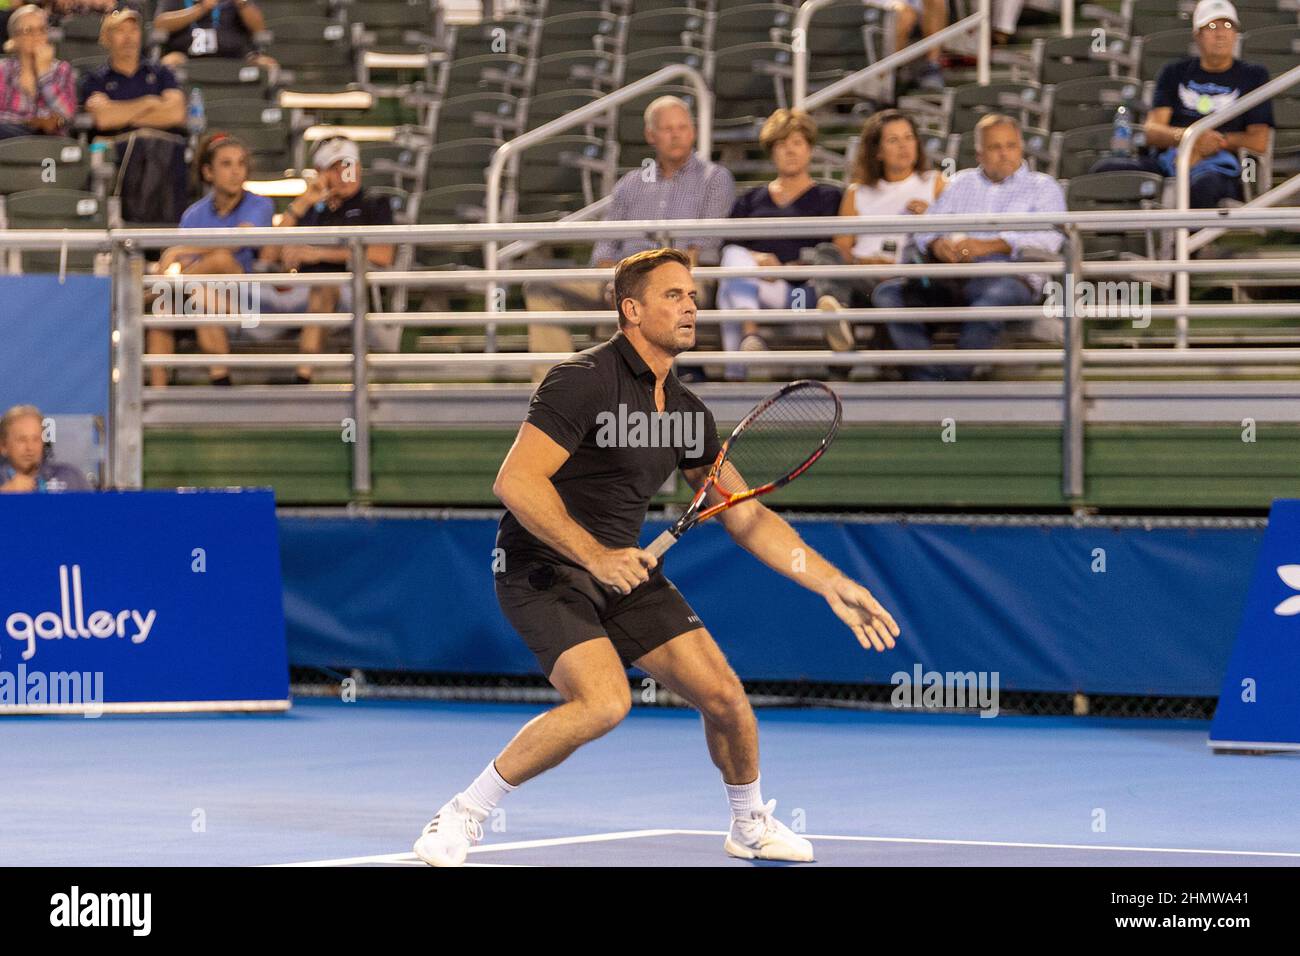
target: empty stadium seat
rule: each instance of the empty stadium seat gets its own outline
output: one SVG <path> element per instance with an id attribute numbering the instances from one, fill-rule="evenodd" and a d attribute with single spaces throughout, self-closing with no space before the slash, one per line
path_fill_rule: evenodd
<path id="1" fill-rule="evenodd" d="M 643 10 L 639 9 L 628 21 L 625 48 L 628 54 L 660 47 L 681 46 L 704 49 L 709 41 L 709 18 L 705 12 L 687 7 L 666 7 L 661 9 Z"/>
<path id="2" fill-rule="evenodd" d="M 508 93 L 482 90 L 446 99 L 439 108 L 437 123 L 437 140 L 445 141 L 487 136 L 501 142 L 519 133 L 521 126 L 521 104 L 519 98 Z"/>
<path id="3" fill-rule="evenodd" d="M 1141 85 L 1135 80 L 1117 79 L 1106 77 L 1088 77 L 1061 83 L 1055 87 L 1052 105 L 1051 128 L 1060 131 L 1112 122 L 1117 108 L 1123 103 L 1136 113 L 1145 113 L 1141 100 Z M 1132 122 L 1139 123 L 1139 116 L 1133 115 Z"/>
<path id="4" fill-rule="evenodd" d="M 109 225 L 107 204 L 90 191 L 42 187 L 13 193 L 4 197 L 3 219 L 8 229 L 106 229 Z M 57 272 L 60 267 L 60 252 L 56 250 L 40 250 L 21 253 L 21 267 L 24 272 Z M 69 271 L 84 272 L 94 269 L 94 251 L 68 249 L 65 265 Z"/>
<path id="5" fill-rule="evenodd" d="M 579 12 L 546 17 L 542 22 L 540 51 L 542 55 L 579 51 L 599 50 L 613 54 L 621 52 L 621 31 L 619 18 L 611 14 L 598 12 Z"/>
<path id="6" fill-rule="evenodd" d="M 0 193 L 7 194 L 51 187 L 85 191 L 89 187 L 91 170 L 89 150 L 76 140 L 57 136 L 33 135 L 0 140 Z"/>

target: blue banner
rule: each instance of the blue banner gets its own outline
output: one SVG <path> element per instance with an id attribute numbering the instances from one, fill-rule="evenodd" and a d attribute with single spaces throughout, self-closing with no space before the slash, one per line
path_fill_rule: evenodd
<path id="1" fill-rule="evenodd" d="M 1263 531 L 1245 529 L 964 526 L 941 524 L 795 521 L 806 542 L 870 588 L 893 613 L 904 631 L 898 649 L 883 655 L 864 651 L 819 598 L 765 567 L 735 545 L 714 521 L 693 530 L 666 555 L 666 571 L 702 618 L 742 679 L 889 684 L 898 672 L 998 672 L 1001 689 L 1179 696 L 1215 696 L 1219 689 Z M 283 518 L 281 526 L 291 661 L 300 665 L 487 674 L 540 673 L 534 659 L 497 608 L 491 573 L 496 522 L 489 520 L 339 519 Z M 665 526 L 651 523 L 644 534 L 646 543 Z"/>
<path id="2" fill-rule="evenodd" d="M 0 277 L 0 393 L 0 410 L 19 404 L 34 404 L 46 415 L 107 415 L 110 365 L 110 280 L 106 277 L 68 275 L 61 282 L 57 276 L 35 275 L 16 277 Z"/>
<path id="3" fill-rule="evenodd" d="M 1271 508 L 1268 528 L 1255 565 L 1238 634 L 1226 671 L 1208 743 L 1217 749 L 1234 750 L 1279 749 L 1300 750 L 1300 500 L 1277 500 Z"/>
<path id="4" fill-rule="evenodd" d="M 0 712 L 204 710 L 273 710 L 288 707 L 288 677 L 277 527 L 271 491 L 129 492 L 0 495 L 0 522 L 8 544 L 0 551 Z"/>

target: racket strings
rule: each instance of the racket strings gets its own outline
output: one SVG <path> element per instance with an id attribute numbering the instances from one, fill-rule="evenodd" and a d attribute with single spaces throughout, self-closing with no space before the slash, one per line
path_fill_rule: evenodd
<path id="1" fill-rule="evenodd" d="M 819 383 L 810 383 L 783 393 L 761 410 L 734 436 L 716 483 L 724 493 L 730 495 L 784 479 L 805 464 L 823 445 L 833 432 L 839 420 L 839 402 L 831 391 Z"/>

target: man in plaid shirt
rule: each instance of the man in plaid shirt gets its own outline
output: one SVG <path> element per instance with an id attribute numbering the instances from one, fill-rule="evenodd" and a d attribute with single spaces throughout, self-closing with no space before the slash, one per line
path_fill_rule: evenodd
<path id="1" fill-rule="evenodd" d="M 0 139 L 7 137 L 64 133 L 76 109 L 76 91 L 74 71 L 68 63 L 55 58 L 53 48 L 48 38 L 47 14 L 35 4 L 27 4 L 12 11 L 7 24 L 8 39 L 4 45 L 5 52 L 13 55 L 0 60 Z"/>

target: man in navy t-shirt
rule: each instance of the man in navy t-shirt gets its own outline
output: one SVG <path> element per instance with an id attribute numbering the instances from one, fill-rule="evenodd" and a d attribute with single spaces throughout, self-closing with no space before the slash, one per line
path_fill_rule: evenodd
<path id="1" fill-rule="evenodd" d="M 141 20 L 138 11 L 128 8 L 113 11 L 104 17 L 100 33 L 100 44 L 108 50 L 108 63 L 82 77 L 79 98 L 85 109 L 93 117 L 96 129 L 100 134 L 109 135 L 140 128 L 155 128 L 185 136 L 185 99 L 172 72 L 165 67 L 141 59 Z"/>
<path id="2" fill-rule="evenodd" d="M 1145 125 L 1147 145 L 1153 148 L 1152 170 L 1174 175 L 1177 150 L 1188 126 L 1202 118 L 1224 108 L 1270 80 L 1266 68 L 1236 60 L 1233 55 L 1240 22 L 1234 5 L 1226 0 L 1200 0 L 1193 13 L 1193 28 L 1199 55 L 1167 64 L 1158 75 L 1152 106 Z M 1242 148 L 1262 153 L 1268 150 L 1269 129 L 1274 125 L 1271 103 L 1265 102 L 1203 134 L 1195 141 L 1191 179 L 1191 206 L 1198 208 L 1216 207 L 1222 199 L 1242 199 L 1241 168 L 1235 152 Z"/>

